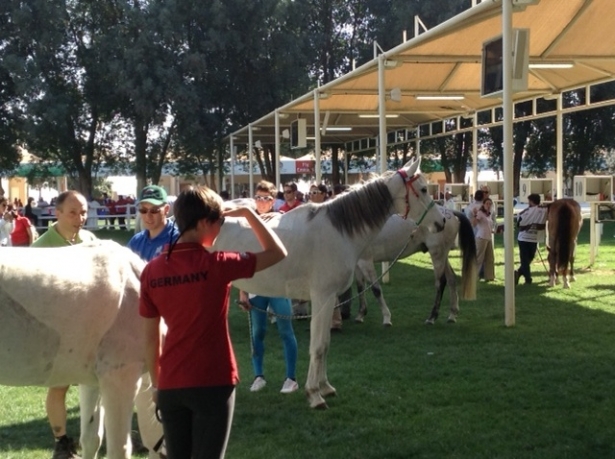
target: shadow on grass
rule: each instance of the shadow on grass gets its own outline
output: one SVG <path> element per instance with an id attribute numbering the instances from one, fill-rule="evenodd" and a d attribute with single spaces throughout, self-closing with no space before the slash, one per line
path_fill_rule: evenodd
<path id="1" fill-rule="evenodd" d="M 0 452 L 9 452 L 15 450 L 21 450 L 23 451 L 39 449 L 53 451 L 54 443 L 53 435 L 47 418 L 37 418 L 30 421 L 0 425 Z M 79 436 L 79 411 L 78 407 L 74 407 L 67 410 L 67 432 L 77 440 Z M 44 399 L 42 399 L 40 404 L 44 404 Z M 0 455 L 1 458 L 6 456 Z"/>
<path id="2" fill-rule="evenodd" d="M 284 375 L 280 340 L 273 328 L 267 335 L 266 373 L 273 386 L 253 395 L 245 382 L 238 387 L 237 408 L 228 452 L 229 457 L 256 458 L 260 457 L 277 458 L 349 457 L 361 459 L 382 458 L 539 458 L 611 457 L 615 446 L 615 428 L 611 420 L 615 402 L 610 395 L 615 374 L 615 356 L 611 350 L 615 331 L 615 307 L 609 299 L 609 285 L 590 283 L 597 279 L 588 275 L 583 285 L 568 291 L 547 287 L 546 282 L 516 289 L 516 327 L 504 327 L 504 287 L 502 283 L 479 284 L 477 301 L 460 301 L 461 312 L 457 324 L 447 324 L 448 292 L 443 299 L 440 318 L 433 327 L 424 325 L 434 297 L 433 274 L 421 257 L 397 264 L 391 271 L 391 283 L 384 286 L 384 294 L 392 314 L 393 328 L 382 328 L 380 311 L 369 293 L 369 313 L 364 324 L 345 321 L 343 333 L 333 335 L 327 365 L 330 382 L 338 389 L 338 397 L 328 400 L 330 410 L 323 413 L 310 410 L 303 396 L 282 397 L 274 384 Z M 247 322 L 235 312 L 231 320 L 234 343 L 244 381 L 251 381 Z M 303 383 L 307 375 L 309 336 L 302 331 L 297 333 L 299 348 L 298 378 Z"/>

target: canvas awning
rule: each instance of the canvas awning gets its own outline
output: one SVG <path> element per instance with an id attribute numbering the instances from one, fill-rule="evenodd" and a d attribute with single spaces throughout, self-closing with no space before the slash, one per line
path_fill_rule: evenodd
<path id="1" fill-rule="evenodd" d="M 396 87 L 401 91 L 401 100 L 397 102 L 386 97 L 386 114 L 396 118 L 386 118 L 387 130 L 414 128 L 419 125 L 500 106 L 502 100 L 480 97 L 482 43 L 502 33 L 501 1 L 494 0 L 482 3 L 385 53 L 386 60 L 385 81 L 387 94 Z M 529 64 L 548 63 L 572 63 L 572 68 L 546 69 L 529 68 L 528 90 L 513 95 L 516 102 L 615 79 L 615 20 L 613 0 L 519 0 L 525 6 L 514 8 L 513 27 L 530 29 Z M 356 139 L 376 137 L 379 132 L 378 59 L 374 59 L 355 70 L 317 89 L 321 125 L 353 128 L 345 132 L 322 132 L 322 143 L 341 143 Z M 286 129 L 295 118 L 306 118 L 309 137 L 314 135 L 314 93 L 310 92 L 278 109 L 280 130 Z M 273 143 L 275 138 L 275 111 L 252 123 L 254 141 Z M 464 96 L 460 101 L 417 100 L 417 96 L 427 94 L 452 94 Z M 248 125 L 232 133 L 236 146 L 248 143 Z"/>

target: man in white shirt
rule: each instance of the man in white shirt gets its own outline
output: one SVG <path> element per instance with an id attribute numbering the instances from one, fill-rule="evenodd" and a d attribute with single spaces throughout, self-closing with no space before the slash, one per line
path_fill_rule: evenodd
<path id="1" fill-rule="evenodd" d="M 523 276 L 526 284 L 532 284 L 531 265 L 536 253 L 538 242 L 544 243 L 545 237 L 545 230 L 548 208 L 548 206 L 540 206 L 540 195 L 531 193 L 528 197 L 529 207 L 520 213 L 518 219 L 518 225 L 519 229 L 518 238 L 518 242 L 520 258 L 520 267 L 514 273 L 515 284 L 518 284 L 520 277 Z"/>

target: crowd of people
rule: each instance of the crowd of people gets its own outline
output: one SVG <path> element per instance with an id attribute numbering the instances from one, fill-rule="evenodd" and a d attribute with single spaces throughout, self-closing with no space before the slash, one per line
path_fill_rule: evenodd
<path id="1" fill-rule="evenodd" d="M 146 362 L 152 384 L 152 396 L 161 414 L 168 457 L 223 457 L 230 432 L 235 403 L 235 387 L 239 380 L 236 361 L 229 333 L 228 320 L 230 285 L 234 279 L 249 277 L 282 260 L 287 253 L 277 235 L 264 223 L 277 213 L 291 212 L 307 202 L 320 204 L 345 191 L 346 187 L 339 185 L 330 190 L 326 185 L 314 183 L 306 194 L 299 192 L 294 182 L 286 182 L 279 193 L 271 182 L 262 181 L 257 184 L 253 197 L 256 211 L 247 206 L 225 210 L 222 197 L 204 186 L 181 191 L 174 204 L 174 218 L 169 218 L 170 205 L 165 188 L 153 185 L 142 189 L 138 200 L 120 199 L 112 203 L 106 193 L 99 204 L 122 213 L 121 207 L 135 202 L 143 229 L 130 239 L 127 246 L 147 263 L 141 278 L 140 314 L 143 318 L 147 351 Z M 96 235 L 84 229 L 91 203 L 78 191 L 65 191 L 54 201 L 56 221 L 39 237 L 35 238 L 35 223 L 32 219 L 34 199 L 30 198 L 21 214 L 6 198 L 0 198 L 0 235 L 3 245 L 43 247 L 63 247 L 96 240 Z M 292 323 L 293 314 L 290 299 L 267 297 L 240 290 L 238 303 L 249 315 L 254 378 L 250 387 L 251 392 L 263 391 L 267 384 L 264 371 L 265 339 L 269 311 L 273 313 L 284 352 L 285 372 L 280 392 L 288 395 L 298 389 L 296 370 L 298 349 Z M 495 280 L 493 236 L 497 229 L 497 211 L 487 189 L 483 188 L 475 192 L 473 202 L 464 210 L 475 230 L 478 264 L 485 282 Z M 529 195 L 529 208 L 519 215 L 519 248 L 521 264 L 515 275 L 515 283 L 523 276 L 527 284 L 532 282 L 530 266 L 544 231 L 546 208 L 541 206 L 539 195 Z M 55 442 L 53 459 L 78 459 L 75 442 L 66 431 L 66 394 L 70 387 L 53 387 L 48 390 L 45 407 Z M 210 250 L 227 216 L 245 217 L 263 248 L 258 253 L 216 252 Z M 200 272 L 197 283 L 163 282 L 159 280 L 180 278 Z M 333 318 L 333 330 L 341 328 L 344 308 L 336 307 Z M 168 328 L 166 334 L 160 333 L 162 320 Z"/>

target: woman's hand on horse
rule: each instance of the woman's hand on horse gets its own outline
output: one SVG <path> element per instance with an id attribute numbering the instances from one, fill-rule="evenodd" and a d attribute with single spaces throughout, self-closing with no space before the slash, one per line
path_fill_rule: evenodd
<path id="1" fill-rule="evenodd" d="M 247 207 L 243 206 L 245 207 L 238 207 L 230 209 L 227 209 L 223 210 L 223 215 L 226 217 L 243 217 L 247 218 L 249 215 L 254 213 L 254 212 L 251 208 Z"/>

